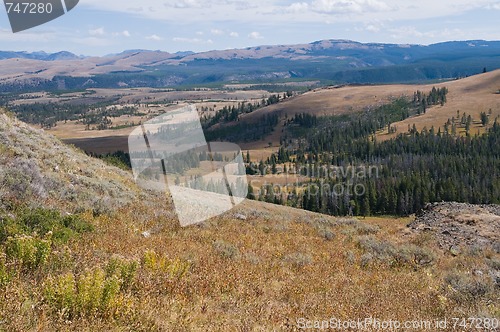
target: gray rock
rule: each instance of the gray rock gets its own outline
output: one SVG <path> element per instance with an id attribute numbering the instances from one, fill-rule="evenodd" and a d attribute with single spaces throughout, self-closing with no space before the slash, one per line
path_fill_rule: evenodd
<path id="1" fill-rule="evenodd" d="M 408 225 L 408 228 L 416 232 L 424 232 L 429 231 L 433 233 L 439 245 L 442 249 L 450 252 L 455 255 L 460 253 L 459 247 L 471 247 L 492 248 L 496 251 L 496 245 L 500 240 L 500 234 L 497 229 L 500 229 L 500 205 L 477 205 L 465 203 L 445 202 L 439 203 L 427 204 L 424 209 L 417 213 L 415 220 Z"/>
<path id="2" fill-rule="evenodd" d="M 247 217 L 245 215 L 238 213 L 237 213 L 233 216 L 237 219 L 242 220 L 247 220 Z"/>
<path id="3" fill-rule="evenodd" d="M 456 246 L 451 246 L 449 250 L 452 255 L 455 256 L 459 256 L 461 253 L 460 249 Z"/>

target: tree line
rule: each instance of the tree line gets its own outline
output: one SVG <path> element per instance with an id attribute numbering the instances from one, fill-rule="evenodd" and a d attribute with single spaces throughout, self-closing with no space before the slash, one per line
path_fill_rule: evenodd
<path id="1" fill-rule="evenodd" d="M 428 202 L 451 201 L 478 203 L 500 203 L 500 126 L 497 120 L 485 135 L 461 136 L 449 130 L 442 131 L 432 127 L 419 131 L 414 127 L 390 140 L 382 142 L 377 142 L 376 133 L 385 128 L 390 128 L 392 123 L 418 114 L 423 105 L 435 105 L 445 103 L 448 89 L 433 89 L 427 94 L 416 92 L 413 99 L 400 98 L 377 109 L 356 114 L 316 118 L 310 115 L 298 115 L 288 121 L 286 138 L 280 151 L 258 165 L 250 165 L 259 173 L 275 172 L 277 164 L 283 163 L 288 169 L 293 168 L 303 175 L 309 176 L 309 180 L 290 190 L 277 194 L 272 186 L 264 187 L 256 198 L 280 204 L 286 204 L 313 211 L 336 215 L 377 215 L 386 214 L 404 216 L 417 212 Z M 358 165 L 374 166 L 381 171 L 374 175 L 326 178 L 322 172 L 325 166 L 349 167 Z M 473 121 L 470 115 L 465 117 L 464 126 Z M 490 119 L 487 115 L 482 115 L 483 124 Z"/>

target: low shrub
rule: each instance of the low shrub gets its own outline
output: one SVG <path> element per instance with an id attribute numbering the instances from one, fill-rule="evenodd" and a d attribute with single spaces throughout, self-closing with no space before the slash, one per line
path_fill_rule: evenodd
<path id="1" fill-rule="evenodd" d="M 224 241 L 222 240 L 218 240 L 213 243 L 213 247 L 216 252 L 222 257 L 228 259 L 235 259 L 241 256 L 238 248 L 232 244 Z"/>
<path id="2" fill-rule="evenodd" d="M 379 232 L 380 230 L 381 229 L 377 226 L 372 225 L 360 222 L 358 222 L 355 224 L 355 228 L 358 234 L 361 235 L 366 235 L 375 234 Z"/>
<path id="3" fill-rule="evenodd" d="M 332 241 L 335 237 L 335 233 L 331 230 L 327 228 L 321 228 L 318 230 L 318 234 L 319 236 L 327 241 Z"/>
<path id="4" fill-rule="evenodd" d="M 31 236 L 21 235 L 23 236 L 9 237 L 5 244 L 5 253 L 8 260 L 11 260 L 20 265 L 21 268 L 30 270 L 35 269 L 47 263 L 51 252 L 51 240 L 47 239 L 39 239 Z"/>
<path id="5" fill-rule="evenodd" d="M 78 234 L 93 231 L 93 226 L 78 215 L 72 215 L 62 216 L 58 211 L 39 208 L 38 209 L 21 211 L 17 218 L 4 218 L 0 223 L 0 242 L 4 242 L 9 237 L 25 234 L 36 234 L 43 237 L 50 232 L 52 233 L 52 240 L 57 243 L 65 243 L 71 238 Z"/>
<path id="6" fill-rule="evenodd" d="M 105 271 L 99 268 L 86 272 L 77 278 L 74 274 L 70 273 L 50 279 L 45 286 L 44 291 L 45 302 L 60 315 L 67 319 L 71 319 L 79 317 L 86 317 L 91 318 L 95 317 L 106 318 L 114 317 L 121 304 L 121 282 L 116 275 L 107 277 Z"/>
<path id="7" fill-rule="evenodd" d="M 365 268 L 369 266 L 372 262 L 374 260 L 374 256 L 370 253 L 366 253 L 362 255 L 360 259 L 360 263 L 361 267 Z"/>
<path id="8" fill-rule="evenodd" d="M 105 270 L 107 278 L 116 277 L 120 280 L 122 290 L 128 290 L 132 285 L 135 279 L 138 268 L 138 263 L 135 261 L 129 261 L 115 257 L 111 258 L 107 265 Z"/>
<path id="9" fill-rule="evenodd" d="M 11 280 L 11 275 L 7 269 L 4 262 L 2 261 L 0 261 L 0 289 L 3 288 L 8 285 Z"/>
<path id="10" fill-rule="evenodd" d="M 355 254 L 351 251 L 346 251 L 348 252 L 344 253 L 344 257 L 347 263 L 350 265 L 354 264 L 356 262 L 356 258 Z"/>
<path id="11" fill-rule="evenodd" d="M 22 234 L 26 232 L 26 228 L 21 225 L 21 224 L 17 222 L 12 218 L 8 217 L 4 217 L 0 219 L 0 243 L 4 243 L 7 239 L 8 237 Z"/>
<path id="12" fill-rule="evenodd" d="M 406 265 L 423 266 L 431 264 L 434 260 L 434 253 L 430 249 L 413 245 L 405 245 L 396 247 L 393 253 L 393 258 L 395 259 L 395 263 L 401 265 Z"/>
<path id="13" fill-rule="evenodd" d="M 143 259 L 143 266 L 147 269 L 154 272 L 159 272 L 167 274 L 171 278 L 176 279 L 180 279 L 187 274 L 190 268 L 191 264 L 178 258 L 172 260 L 167 258 L 165 255 L 161 255 L 151 250 L 145 252 Z"/>
<path id="14" fill-rule="evenodd" d="M 244 255 L 244 260 L 249 263 L 255 265 L 257 265 L 261 263 L 261 258 L 257 255 L 255 253 L 249 252 Z"/>
<path id="15" fill-rule="evenodd" d="M 76 311 L 77 295 L 76 282 L 73 273 L 69 273 L 50 280 L 44 289 L 45 301 L 55 310 L 59 312 L 64 318 L 70 319 L 74 317 Z"/>
<path id="16" fill-rule="evenodd" d="M 77 215 L 73 215 L 61 216 L 59 212 L 54 210 L 40 209 L 36 209 L 32 211 L 29 211 L 21 216 L 20 221 L 21 225 L 24 225 L 27 229 L 37 233 L 43 236 L 47 233 L 52 231 L 54 241 L 64 243 L 77 234 L 93 231 L 92 225 Z"/>
<path id="17" fill-rule="evenodd" d="M 386 241 L 381 241 L 373 237 L 369 236 L 364 236 L 359 239 L 358 245 L 366 252 L 370 253 L 377 259 L 382 260 L 386 260 L 390 259 L 395 251 L 394 246 L 390 243 Z"/>
<path id="18" fill-rule="evenodd" d="M 43 176 L 39 166 L 34 159 L 25 159 L 16 157 L 10 160 L 0 171 L 0 188 L 4 188 L 4 192 L 8 193 L 8 197 L 20 202 L 31 200 L 38 198 L 42 198 L 46 196 L 45 183 L 47 179 Z"/>
<path id="19" fill-rule="evenodd" d="M 300 268 L 311 264 L 313 260 L 311 256 L 307 254 L 301 253 L 291 253 L 293 254 L 288 254 L 283 256 L 283 258 L 282 258 L 285 263 L 290 264 L 295 267 Z"/>
<path id="20" fill-rule="evenodd" d="M 492 290 L 492 284 L 485 279 L 468 275 L 456 271 L 445 276 L 445 281 L 447 285 L 451 288 L 450 296 L 458 302 L 465 304 L 472 304 L 473 301 L 477 301 L 481 299 L 488 293 Z"/>
<path id="21" fill-rule="evenodd" d="M 490 258 L 492 259 L 487 259 L 486 262 L 488 266 L 495 270 L 500 271 L 500 259 L 496 258 Z"/>
<path id="22" fill-rule="evenodd" d="M 367 254 L 372 255 L 372 259 L 382 261 L 394 266 L 411 266 L 415 267 L 429 265 L 434 261 L 434 254 L 430 249 L 413 245 L 406 245 L 396 246 L 386 241 L 382 241 L 370 236 L 364 236 L 359 239 L 358 246 Z"/>

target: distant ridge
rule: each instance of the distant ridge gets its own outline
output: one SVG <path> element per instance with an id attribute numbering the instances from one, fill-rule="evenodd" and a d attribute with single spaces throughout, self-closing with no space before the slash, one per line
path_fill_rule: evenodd
<path id="1" fill-rule="evenodd" d="M 70 52 L 66 51 L 62 51 L 54 53 L 47 53 L 42 51 L 30 53 L 28 52 L 4 51 L 0 51 L 0 60 L 7 59 L 29 59 L 45 61 L 68 60 L 82 59 L 80 57 Z"/>
<path id="2" fill-rule="evenodd" d="M 500 69 L 500 41 L 471 40 L 467 41 L 452 41 L 429 45 L 369 43 L 332 39 L 316 41 L 308 44 L 255 46 L 241 49 L 219 50 L 198 53 L 188 52 L 167 53 L 162 51 L 130 50 L 101 57 L 79 57 L 69 52 L 61 52 L 50 54 L 43 52 L 36 53 L 0 51 L 0 92 L 26 89 L 55 90 L 62 86 L 66 89 L 134 87 L 163 87 L 245 82 L 266 83 L 292 79 L 315 80 L 338 84 L 408 83 L 458 78 L 477 74 L 485 70 Z M 92 77 L 93 86 L 83 85 L 88 82 L 88 77 Z M 66 60 L 71 60 L 70 66 Z"/>
<path id="3" fill-rule="evenodd" d="M 392 50 L 394 56 L 415 51 L 421 56 L 439 51 L 451 52 L 459 50 L 465 50 L 477 47 L 493 49 L 497 51 L 500 50 L 500 41 L 473 40 L 459 41 L 449 41 L 427 45 L 417 44 L 366 43 L 349 40 L 337 39 L 331 39 L 329 40 L 320 40 L 305 44 L 263 45 L 239 49 L 217 50 L 196 53 L 191 51 L 180 51 L 175 53 L 171 53 L 159 50 L 135 49 L 126 50 L 96 58 L 121 57 L 144 53 L 169 54 L 184 58 L 188 61 L 196 59 L 214 59 L 263 58 L 267 57 L 290 58 L 309 55 L 314 57 L 339 55 L 342 53 L 349 53 L 349 50 L 355 50 L 367 52 L 374 51 Z M 32 59 L 44 61 L 50 61 L 72 59 L 80 59 L 87 56 L 79 56 L 67 51 L 62 51 L 55 53 L 47 53 L 43 51 L 36 52 L 14 51 L 0 51 L 0 59 L 10 59 L 14 58 L 27 59 Z"/>

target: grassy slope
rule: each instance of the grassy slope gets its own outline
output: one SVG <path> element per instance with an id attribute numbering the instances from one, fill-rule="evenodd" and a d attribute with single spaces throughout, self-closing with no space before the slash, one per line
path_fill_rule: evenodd
<path id="1" fill-rule="evenodd" d="M 500 89 L 500 69 L 489 73 L 474 76 L 459 80 L 436 84 L 418 85 L 396 85 L 350 86 L 345 87 L 314 90 L 299 96 L 271 106 L 260 109 L 250 114 L 243 116 L 241 120 L 250 123 L 257 121 L 265 114 L 272 113 L 279 113 L 283 118 L 286 114 L 289 118 L 300 113 L 307 113 L 319 116 L 330 115 L 338 115 L 372 108 L 389 103 L 391 99 L 406 96 L 413 98 L 413 93 L 419 90 L 426 94 L 434 87 L 445 87 L 449 89 L 448 101 L 444 107 L 438 106 L 432 108 L 424 115 L 394 124 L 398 129 L 398 133 L 403 133 L 407 131 L 408 124 L 415 124 L 420 131 L 425 125 L 429 129 L 433 126 L 437 129 L 444 126 L 447 120 L 457 115 L 457 110 L 460 110 L 460 118 L 464 112 L 471 115 L 476 123 L 471 131 L 474 135 L 479 128 L 480 112 L 487 112 L 492 109 L 492 119 L 500 115 L 500 95 L 495 93 Z M 268 146 L 268 142 L 272 142 L 274 146 L 278 146 L 283 123 L 281 123 L 270 136 L 261 141 L 248 144 L 244 144 L 244 149 L 252 149 L 259 150 Z M 389 136 L 382 132 L 378 138 L 386 139 L 395 135 Z"/>
<path id="2" fill-rule="evenodd" d="M 95 226 L 94 231 L 74 238 L 65 245 L 53 245 L 48 263 L 36 269 L 19 270 L 19 261 L 4 256 L 0 257 L 13 274 L 12 280 L 0 289 L 0 330 L 114 330 L 203 331 L 236 330 L 245 331 L 290 330 L 298 318 L 321 319 L 363 319 L 370 316 L 386 319 L 410 320 L 477 316 L 499 317 L 498 294 L 488 276 L 473 276 L 472 271 L 484 269 L 486 262 L 499 258 L 489 249 L 454 257 L 439 250 L 431 234 L 421 235 L 405 230 L 409 220 L 387 218 L 363 220 L 338 219 L 283 207 L 248 201 L 230 212 L 198 226 L 183 228 L 178 226 L 168 200 L 159 195 L 141 192 L 132 182 L 129 174 L 92 159 L 46 135 L 2 114 L 0 133 L 2 140 L 1 160 L 4 172 L 16 158 L 30 159 L 39 166 L 39 177 L 60 180 L 52 189 L 57 192 L 71 172 L 79 166 L 87 181 L 80 184 L 77 193 L 92 192 L 93 196 L 73 203 L 53 196 L 26 198 L 34 206 L 49 204 L 60 210 L 73 212 L 80 205 L 87 211 L 81 215 Z M 106 267 L 113 257 L 138 262 L 138 268 L 132 279 L 131 287 L 120 292 L 112 311 L 97 309 L 90 314 L 81 309 L 82 316 L 64 317 L 64 310 L 57 310 L 44 291 L 59 276 L 73 275 L 77 280 L 90 271 Z M 100 214 L 91 214 L 93 197 L 107 199 L 108 210 Z M 419 264 L 413 255 L 421 251 L 417 248 L 425 248 L 425 254 L 433 253 L 434 260 L 430 265 Z M 167 259 L 164 265 L 145 260 L 148 249 Z M 450 288 L 445 279 L 457 270 L 461 287 Z M 121 189 L 104 191 L 92 186 L 93 180 L 105 187 L 114 181 Z M 190 265 L 186 274 L 176 274 L 175 260 Z M 17 212 L 4 206 L 0 212 L 1 220 Z M 140 233 L 152 229 L 152 236 L 145 238 Z M 64 171 L 53 173 L 54 165 L 64 167 Z M 248 219 L 240 221 L 234 213 L 244 214 Z M 130 201 L 122 202 L 124 192 L 129 194 Z M 485 292 L 475 290 L 476 285 L 484 286 Z"/>

